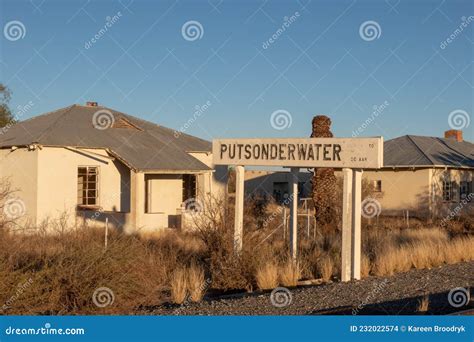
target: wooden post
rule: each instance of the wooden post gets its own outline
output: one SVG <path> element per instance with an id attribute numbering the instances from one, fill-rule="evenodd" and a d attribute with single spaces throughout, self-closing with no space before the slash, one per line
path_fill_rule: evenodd
<path id="1" fill-rule="evenodd" d="M 106 217 L 105 222 L 105 238 L 104 245 L 105 249 L 107 249 L 108 241 L 108 217 Z"/>
<path id="2" fill-rule="evenodd" d="M 292 197 L 290 203 L 291 204 L 290 209 L 290 245 L 291 259 L 295 262 L 297 258 L 297 225 L 298 211 L 297 213 L 298 207 L 298 180 L 299 168 L 291 168 L 291 174 L 290 191 Z"/>
<path id="3" fill-rule="evenodd" d="M 352 217 L 351 213 L 352 203 L 352 188 L 353 175 L 352 169 L 344 168 L 343 171 L 343 198 L 342 221 L 342 235 L 341 268 L 341 280 L 345 282 L 350 281 L 352 272 L 351 268 L 352 244 Z"/>
<path id="4" fill-rule="evenodd" d="M 245 168 L 242 166 L 235 166 L 236 178 L 235 208 L 234 229 L 234 252 L 238 254 L 242 251 L 243 226 L 243 216 L 244 194 L 244 184 Z"/>
<path id="5" fill-rule="evenodd" d="M 352 203 L 352 268 L 351 266 L 352 274 L 352 278 L 357 280 L 361 279 L 360 264 L 361 266 L 361 210 L 362 174 L 362 170 L 353 170 L 353 180 Z"/>
<path id="6" fill-rule="evenodd" d="M 310 214 L 308 204 L 306 199 L 305 203 L 306 201 L 306 213 L 307 229 L 307 237 L 309 241 L 310 233 Z"/>
<path id="7" fill-rule="evenodd" d="M 286 205 L 283 205 L 283 236 L 285 243 L 287 240 L 287 220 Z"/>

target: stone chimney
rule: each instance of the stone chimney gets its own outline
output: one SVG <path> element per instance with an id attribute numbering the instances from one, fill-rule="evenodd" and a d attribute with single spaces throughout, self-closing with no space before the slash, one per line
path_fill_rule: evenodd
<path id="1" fill-rule="evenodd" d="M 89 101 L 87 103 L 86 101 L 86 106 L 91 107 L 97 107 L 98 105 L 98 103 L 97 102 Z"/>
<path id="2" fill-rule="evenodd" d="M 463 140 L 463 135 L 461 130 L 447 130 L 449 131 L 445 131 L 444 136 L 447 139 L 453 139 L 457 141 L 458 142 L 462 142 Z"/>

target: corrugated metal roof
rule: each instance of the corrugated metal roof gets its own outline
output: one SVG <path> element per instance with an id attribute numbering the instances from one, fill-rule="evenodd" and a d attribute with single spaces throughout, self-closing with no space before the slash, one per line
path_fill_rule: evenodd
<path id="1" fill-rule="evenodd" d="M 474 168 L 474 144 L 466 141 L 458 142 L 453 139 L 409 135 L 405 135 L 394 139 L 389 140 L 384 143 L 384 167 L 399 167 L 404 166 L 408 167 L 431 166 L 465 167 Z"/>
<path id="2" fill-rule="evenodd" d="M 133 168 L 139 170 L 211 170 L 206 165 L 186 152 L 211 152 L 211 143 L 202 139 L 181 133 L 175 134 L 174 130 L 101 106 L 95 107 L 89 106 L 73 105 L 68 107 L 44 114 L 18 123 L 13 126 L 4 134 L 0 136 L 0 147 L 21 146 L 37 143 L 46 146 L 66 146 L 88 148 L 106 148 Z M 123 119 L 140 129 L 130 128 L 117 128 L 97 129 L 94 125 L 93 119 L 96 112 L 105 110 L 111 113 L 115 121 Z"/>

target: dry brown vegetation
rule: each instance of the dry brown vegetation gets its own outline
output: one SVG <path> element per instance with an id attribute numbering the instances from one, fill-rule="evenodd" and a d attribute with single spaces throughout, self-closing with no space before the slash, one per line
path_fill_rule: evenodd
<path id="1" fill-rule="evenodd" d="M 0 228 L 0 314 L 74 314 L 135 313 L 154 305 L 169 303 L 183 304 L 200 301 L 209 289 L 214 293 L 239 290 L 271 289 L 280 286 L 296 286 L 299 280 L 319 278 L 324 281 L 337 280 L 340 274 L 340 235 L 337 229 L 321 229 L 309 238 L 301 228 L 297 263 L 289 262 L 288 237 L 283 237 L 281 210 L 274 216 L 267 208 L 264 221 L 255 214 L 263 212 L 261 208 L 255 211 L 251 202 L 246 203 L 244 247 L 240 256 L 233 253 L 232 206 L 222 200 L 210 199 L 204 214 L 196 218 L 194 232 L 164 231 L 159 233 L 128 235 L 110 231 L 108 249 L 104 249 L 103 231 L 87 228 L 80 228 L 73 230 L 58 229 L 55 234 L 45 234 L 40 230 L 33 234 L 16 234 Z M 428 228 L 415 224 L 409 229 L 395 220 L 380 220 L 377 226 L 364 222 L 363 235 L 362 275 L 388 276 L 414 268 L 429 268 L 462 261 L 474 260 L 474 236 L 468 234 L 465 229 L 438 229 L 434 223 Z M 107 287 L 113 291 L 115 301 L 106 307 L 97 307 L 92 300 L 93 292 L 100 287 Z"/>

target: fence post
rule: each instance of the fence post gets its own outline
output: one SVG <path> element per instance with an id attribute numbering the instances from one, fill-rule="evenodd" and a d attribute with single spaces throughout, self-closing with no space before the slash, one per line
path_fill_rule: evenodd
<path id="1" fill-rule="evenodd" d="M 104 245 L 105 249 L 107 249 L 108 243 L 108 217 L 106 217 L 105 222 L 105 236 Z"/>

